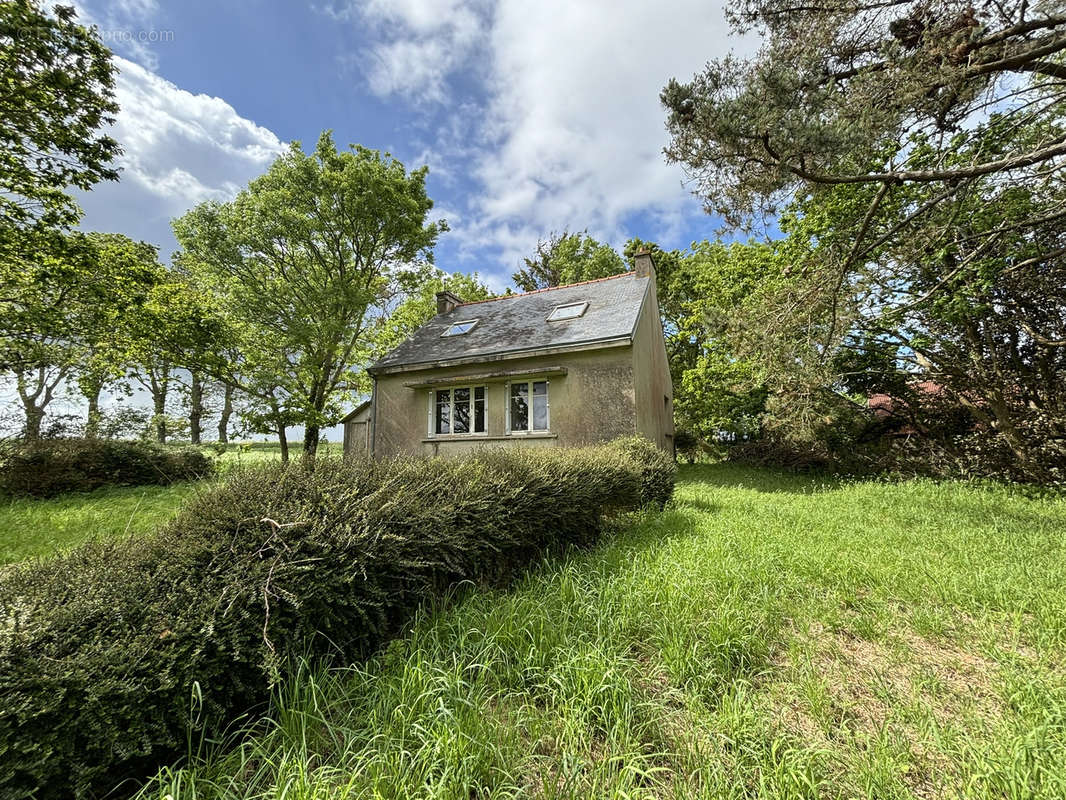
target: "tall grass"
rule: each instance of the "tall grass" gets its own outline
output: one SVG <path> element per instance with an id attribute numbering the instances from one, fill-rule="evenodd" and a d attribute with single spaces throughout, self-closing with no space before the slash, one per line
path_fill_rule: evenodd
<path id="1" fill-rule="evenodd" d="M 509 591 L 465 590 L 460 598 L 424 610 L 409 632 L 365 664 L 341 668 L 305 667 L 279 689 L 269 719 L 210 741 L 193 743 L 187 764 L 161 773 L 142 793 L 145 798 L 544 797 L 902 798 L 907 797 L 1062 798 L 1066 786 L 1066 501 L 1027 499 L 1010 491 L 931 482 L 838 484 L 729 466 L 689 467 L 667 513 L 629 518 L 607 545 L 543 564 Z"/>

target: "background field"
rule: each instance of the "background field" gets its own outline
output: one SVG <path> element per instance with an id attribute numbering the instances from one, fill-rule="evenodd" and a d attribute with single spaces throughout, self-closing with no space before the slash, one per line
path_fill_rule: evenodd
<path id="1" fill-rule="evenodd" d="M 219 744 L 204 743 L 189 767 L 163 773 L 146 797 L 590 797 L 1066 797 L 1066 502 L 1026 498 L 1008 489 L 932 483 L 837 483 L 727 466 L 683 468 L 675 504 L 665 514 L 626 519 L 598 549 L 547 562 L 507 592 L 468 587 L 457 601 L 425 612 L 410 632 L 366 665 L 331 670 L 310 668 L 279 690 L 272 718 Z"/>

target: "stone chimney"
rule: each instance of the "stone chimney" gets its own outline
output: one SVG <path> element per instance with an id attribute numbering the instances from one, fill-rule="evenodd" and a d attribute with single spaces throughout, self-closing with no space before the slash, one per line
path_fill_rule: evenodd
<path id="1" fill-rule="evenodd" d="M 647 249 L 643 249 L 634 255 L 634 272 L 639 277 L 649 277 L 655 280 L 655 273 L 654 264 L 651 251 Z"/>
<path id="2" fill-rule="evenodd" d="M 462 299 L 453 293 L 448 291 L 436 292 L 437 312 L 438 316 L 449 312 L 462 303 Z"/>

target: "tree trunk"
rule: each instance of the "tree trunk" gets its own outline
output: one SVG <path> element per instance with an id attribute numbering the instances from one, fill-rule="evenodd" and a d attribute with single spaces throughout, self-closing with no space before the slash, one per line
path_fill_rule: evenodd
<path id="1" fill-rule="evenodd" d="M 320 435 L 320 427 L 317 425 L 306 425 L 305 430 L 303 448 L 303 459 L 308 462 L 314 461 L 317 451 Z"/>
<path id="2" fill-rule="evenodd" d="M 48 380 L 47 367 L 39 366 L 36 371 L 35 387 L 32 392 L 24 372 L 19 372 L 16 377 L 17 392 L 22 403 L 25 415 L 25 425 L 23 433 L 25 439 L 35 441 L 41 439 L 41 429 L 47 406 L 53 398 L 54 390 L 66 375 L 66 370 L 59 370 L 52 381 Z"/>
<path id="3" fill-rule="evenodd" d="M 190 440 L 193 445 L 200 445 L 202 436 L 203 398 L 203 386 L 198 372 L 192 371 L 190 381 L 190 403 L 189 410 Z"/>
<path id="4" fill-rule="evenodd" d="M 218 426 L 218 441 L 223 444 L 228 443 L 228 427 L 230 418 L 233 412 L 233 397 L 234 389 L 232 385 L 227 383 L 224 387 L 224 401 Z"/>
<path id="5" fill-rule="evenodd" d="M 164 364 L 160 366 L 154 364 L 148 367 L 149 384 L 150 392 L 152 397 L 155 420 L 156 439 L 158 443 L 165 444 L 167 436 L 166 404 L 170 380 L 170 372 L 169 365 Z"/>
<path id="6" fill-rule="evenodd" d="M 166 389 L 159 392 L 153 392 L 153 405 L 155 417 L 156 441 L 161 444 L 165 444 L 167 436 L 167 429 L 165 412 L 166 398 Z"/>
<path id="7" fill-rule="evenodd" d="M 41 437 L 41 432 L 42 424 L 45 413 L 44 408 L 31 404 L 25 408 L 26 421 L 24 431 L 24 438 L 29 441 L 38 441 Z"/>
<path id="8" fill-rule="evenodd" d="M 281 460 L 283 464 L 287 464 L 289 461 L 289 449 L 285 425 L 279 423 L 277 430 L 278 439 L 280 447 Z"/>
<path id="9" fill-rule="evenodd" d="M 88 409 L 86 420 L 85 435 L 88 438 L 98 438 L 100 434 L 101 413 L 99 406 L 100 396 L 102 389 L 102 383 L 94 383 L 83 388 L 83 396 L 87 399 Z"/>

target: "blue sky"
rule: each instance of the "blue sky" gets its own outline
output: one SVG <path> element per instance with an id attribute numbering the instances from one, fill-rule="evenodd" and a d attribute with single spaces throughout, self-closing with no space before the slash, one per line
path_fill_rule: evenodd
<path id="1" fill-rule="evenodd" d="M 678 0 L 585 3 L 551 0 L 536 3 L 440 0 L 268 2 L 261 0 L 77 0 L 82 17 L 95 23 L 119 57 L 118 99 L 122 107 L 113 134 L 125 147 L 122 180 L 80 195 L 86 229 L 116 231 L 157 244 L 166 258 L 176 248 L 168 222 L 202 199 L 228 199 L 265 168 L 288 141 L 299 140 L 310 149 L 323 129 L 332 129 L 338 144 L 357 143 L 390 152 L 410 167 L 430 165 L 429 194 L 452 229 L 436 247 L 437 265 L 449 271 L 478 272 L 498 290 L 539 238 L 556 229 L 584 230 L 619 247 L 629 236 L 639 236 L 672 248 L 713 236 L 717 226 L 683 184 L 681 169 L 666 164 L 661 152 L 667 138 L 657 92 L 671 76 L 691 76 L 706 60 L 748 43 L 730 38 L 718 3 Z"/>

